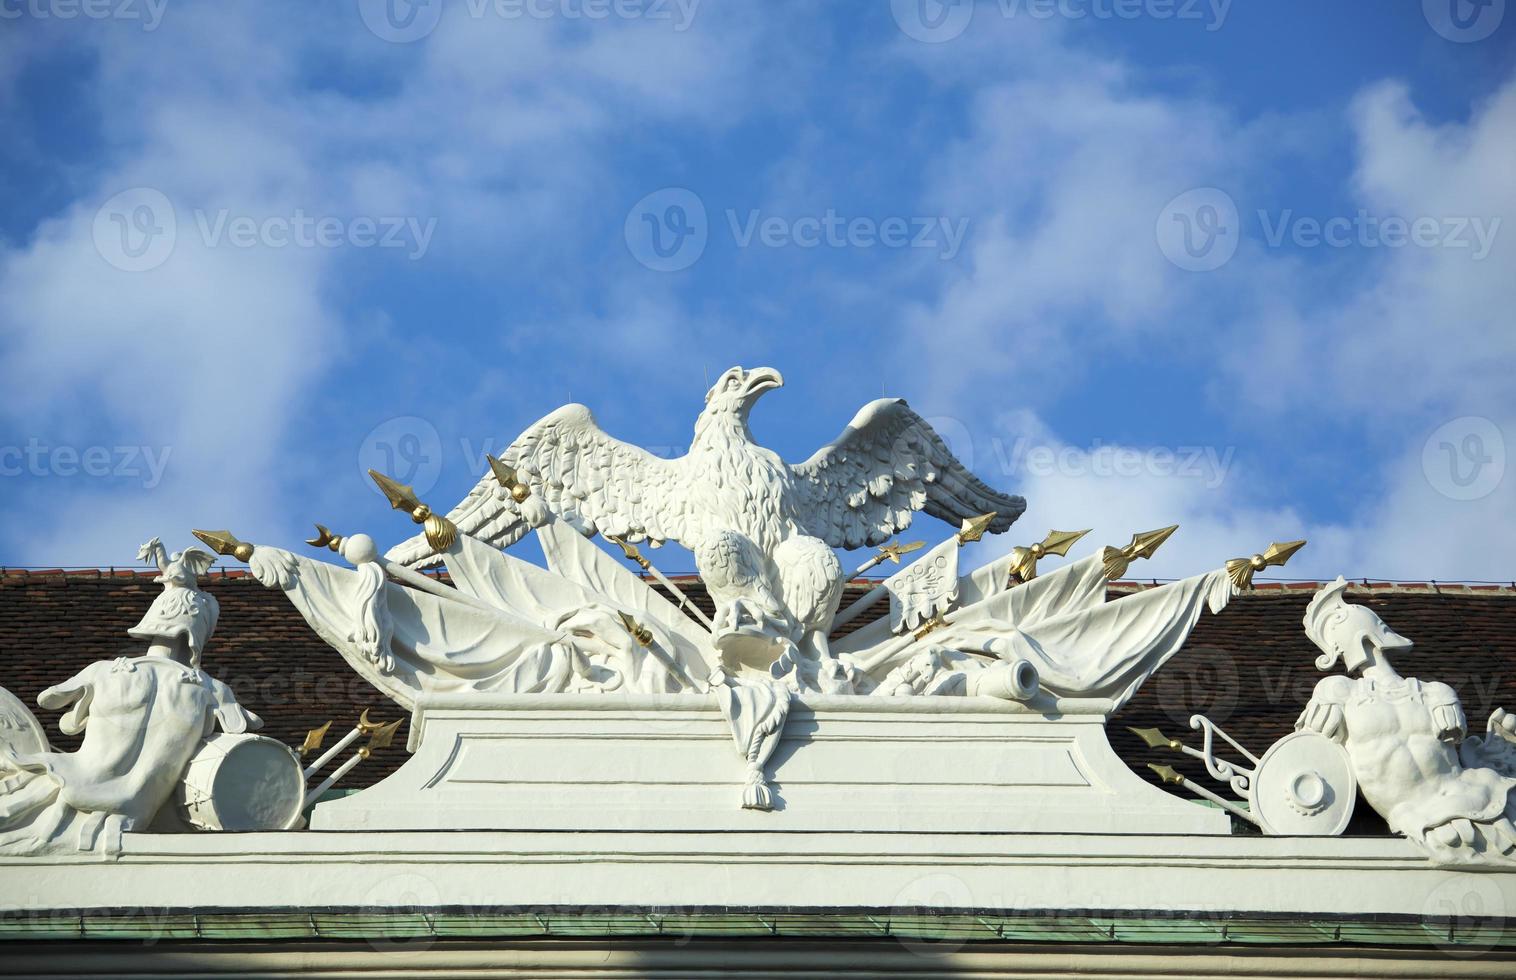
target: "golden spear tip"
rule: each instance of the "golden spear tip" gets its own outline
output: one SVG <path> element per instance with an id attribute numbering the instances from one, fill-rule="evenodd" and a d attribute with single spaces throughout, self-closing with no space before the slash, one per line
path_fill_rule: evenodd
<path id="1" fill-rule="evenodd" d="M 1134 534 L 1129 544 L 1122 548 L 1106 547 L 1103 552 L 1104 573 L 1107 579 L 1117 579 L 1126 572 L 1131 562 L 1135 560 L 1151 558 L 1162 544 L 1177 531 L 1179 525 L 1175 524 L 1167 527 L 1145 532 Z"/>
<path id="2" fill-rule="evenodd" d="M 1165 783 L 1177 785 L 1182 785 L 1184 781 L 1184 777 L 1182 776 L 1169 765 L 1159 765 L 1150 763 L 1146 766 L 1156 773 L 1161 779 Z"/>
<path id="3" fill-rule="evenodd" d="M 1137 728 L 1129 726 L 1127 730 L 1141 739 L 1149 748 L 1158 749 L 1177 749 L 1182 744 L 1166 736 L 1158 728 Z"/>
<path id="4" fill-rule="evenodd" d="M 998 516 L 996 512 L 991 512 L 977 516 L 964 519 L 960 530 L 957 535 L 961 545 L 980 540 L 993 521 Z"/>
<path id="5" fill-rule="evenodd" d="M 370 752 L 385 748 L 392 744 L 394 736 L 404 719 L 399 717 L 394 722 L 381 726 L 374 730 L 366 749 Z"/>
<path id="6" fill-rule="evenodd" d="M 229 530 L 198 530 L 192 530 L 192 534 L 218 554 L 233 557 L 240 561 L 247 562 L 254 552 L 254 545 L 241 541 Z"/>
<path id="7" fill-rule="evenodd" d="M 896 564 L 900 563 L 902 557 L 906 554 L 912 553 L 921 549 L 925 546 L 925 541 L 916 541 L 907 543 L 894 543 L 883 546 L 879 553 L 880 557 L 891 561 Z"/>
<path id="8" fill-rule="evenodd" d="M 631 616 L 623 612 L 617 612 L 624 627 L 627 631 L 640 646 L 649 647 L 654 637 L 649 629 Z"/>
<path id="9" fill-rule="evenodd" d="M 373 469 L 369 469 L 368 474 L 388 500 L 393 509 L 399 510 L 414 511 L 423 506 L 411 486 L 400 483 L 392 478 Z"/>
<path id="10" fill-rule="evenodd" d="M 1176 524 L 1155 530 L 1134 535 L 1132 540 L 1127 549 L 1131 558 L 1138 558 L 1147 559 L 1152 557 L 1161 545 L 1167 541 L 1177 530 L 1180 525 Z"/>
<path id="11" fill-rule="evenodd" d="M 299 751 L 300 756 L 304 757 L 320 748 L 326 734 L 331 726 L 332 722 L 330 720 L 318 728 L 309 730 Z"/>
<path id="12" fill-rule="evenodd" d="M 491 471 L 500 485 L 508 489 L 516 502 L 521 504 L 530 494 L 530 490 L 519 477 L 518 472 L 498 458 L 491 454 L 486 454 L 486 459 Z"/>
<path id="13" fill-rule="evenodd" d="M 1046 538 L 1040 543 L 1043 553 L 1052 554 L 1062 557 L 1067 555 L 1068 551 L 1072 546 L 1089 533 L 1091 528 L 1078 531 L 1050 531 Z"/>
<path id="14" fill-rule="evenodd" d="M 1271 566 L 1284 566 L 1293 555 L 1306 545 L 1306 540 L 1302 539 L 1283 543 L 1275 542 L 1264 551 L 1247 558 L 1230 559 L 1226 564 L 1226 570 L 1235 588 L 1239 590 L 1251 589 L 1255 573 Z"/>

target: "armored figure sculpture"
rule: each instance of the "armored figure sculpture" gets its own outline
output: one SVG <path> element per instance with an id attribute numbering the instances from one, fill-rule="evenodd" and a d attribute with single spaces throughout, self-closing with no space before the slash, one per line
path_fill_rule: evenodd
<path id="1" fill-rule="evenodd" d="M 231 734 L 261 727 L 258 717 L 240 706 L 229 687 L 198 669 L 200 654 L 215 624 L 215 601 L 196 588 L 196 577 L 212 557 L 196 550 L 166 561 L 155 538 L 141 553 L 160 559 L 165 590 L 132 634 L 153 643 L 143 655 L 92 663 L 69 679 L 40 693 L 38 703 L 49 710 L 67 710 L 58 725 L 66 734 L 84 733 L 83 744 L 77 752 L 51 751 L 35 718 L 12 696 L 0 697 L 12 724 L 0 726 L 0 854 L 80 850 L 115 851 L 122 831 L 146 829 L 170 800 L 190 759 L 217 727 Z"/>
<path id="2" fill-rule="evenodd" d="M 1363 796 L 1392 828 L 1424 848 L 1439 863 L 1516 864 L 1516 827 L 1509 795 L 1515 786 L 1510 717 L 1500 709 L 1490 717 L 1487 736 L 1465 739 L 1466 722 L 1458 694 L 1446 684 L 1401 677 L 1388 660 L 1385 652 L 1411 649 L 1412 642 L 1389 628 L 1371 609 L 1343 601 L 1346 583 L 1341 577 L 1315 594 L 1304 619 L 1306 635 L 1324 652 L 1315 663 L 1325 671 L 1340 661 L 1348 675 L 1323 678 L 1295 728 L 1318 732 L 1344 745 Z"/>

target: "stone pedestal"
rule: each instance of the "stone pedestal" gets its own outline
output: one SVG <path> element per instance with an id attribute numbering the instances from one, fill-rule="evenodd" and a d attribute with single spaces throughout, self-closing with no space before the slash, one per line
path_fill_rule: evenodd
<path id="1" fill-rule="evenodd" d="M 779 745 L 766 768 L 778 799 L 773 812 L 741 808 L 744 764 L 713 697 L 704 695 L 567 696 L 450 696 L 421 700 L 413 716 L 409 747 L 414 755 L 397 772 L 364 792 L 316 806 L 310 826 L 317 831 L 533 830 L 578 831 L 801 831 L 1224 835 L 1230 831 L 1226 814 L 1164 793 L 1141 780 L 1113 753 L 1104 731 L 1108 701 L 1060 702 L 1054 712 L 986 698 L 873 698 L 810 696 L 793 702 Z"/>

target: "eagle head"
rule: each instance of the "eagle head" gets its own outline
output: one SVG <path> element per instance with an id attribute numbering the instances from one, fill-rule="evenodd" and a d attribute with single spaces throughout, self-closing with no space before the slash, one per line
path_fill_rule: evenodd
<path id="1" fill-rule="evenodd" d="M 764 392 L 783 385 L 782 375 L 774 368 L 762 367 L 749 370 L 738 367 L 732 367 L 724 372 L 706 394 L 706 406 L 702 416 L 713 416 L 732 413 L 745 422 L 752 407 Z"/>

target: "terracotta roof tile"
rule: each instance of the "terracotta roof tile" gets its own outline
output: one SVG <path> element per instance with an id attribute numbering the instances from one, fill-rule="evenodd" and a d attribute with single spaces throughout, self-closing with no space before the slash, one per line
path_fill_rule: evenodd
<path id="1" fill-rule="evenodd" d="M 1272 586 L 1238 598 L 1219 616 L 1203 615 L 1184 650 L 1152 678 L 1110 724 L 1110 741 L 1135 770 L 1151 781 L 1145 762 L 1163 761 L 1204 782 L 1204 769 L 1190 760 L 1149 751 L 1126 728 L 1155 727 L 1198 744 L 1187 723 L 1192 714 L 1205 714 L 1257 754 L 1289 730 L 1320 675 L 1313 666 L 1317 652 L 1301 631 L 1301 618 L 1315 583 L 1263 583 Z M 264 589 L 242 571 L 208 576 L 203 585 L 221 603 L 221 620 L 205 658 L 205 668 L 234 687 L 240 698 L 265 719 L 264 733 L 298 746 L 307 730 L 332 719 L 334 736 L 369 706 L 376 718 L 395 718 L 400 710 L 371 687 L 311 631 L 280 592 Z M 141 652 L 141 644 L 125 636 L 160 589 L 147 573 L 6 571 L 0 578 L 0 683 L 32 706 L 42 689 L 62 681 L 93 660 Z M 1480 730 L 1495 707 L 1516 704 L 1516 589 L 1506 586 L 1434 586 L 1430 584 L 1350 586 L 1349 598 L 1373 607 L 1393 628 L 1416 641 L 1416 648 L 1397 659 L 1403 673 L 1451 683 L 1461 694 L 1471 729 Z M 376 781 L 403 761 L 403 728 L 395 748 L 358 768 L 343 784 L 357 788 Z M 54 713 L 38 712 L 57 748 L 76 749 L 79 739 L 58 734 Z M 713 604 L 693 576 L 676 579 L 708 615 Z M 844 605 L 859 597 L 875 582 L 850 583 Z M 1124 581 L 1111 586 L 1113 596 L 1153 587 Z M 883 615 L 888 599 L 881 599 L 875 609 Z"/>

